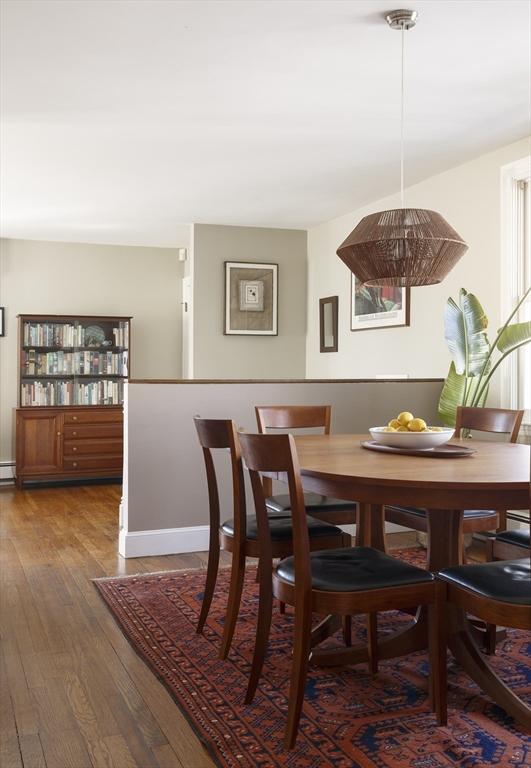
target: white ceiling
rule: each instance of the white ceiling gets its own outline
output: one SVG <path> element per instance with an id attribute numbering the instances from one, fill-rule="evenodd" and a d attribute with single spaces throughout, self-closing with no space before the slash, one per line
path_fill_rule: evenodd
<path id="1" fill-rule="evenodd" d="M 389 30 L 381 16 L 401 3 L 376 0 L 57 0 L 7 0 L 2 3 L 2 126 L 2 234 L 8 237 L 179 246 L 185 222 L 198 222 L 303 228 L 334 217 L 398 189 L 400 33 Z M 530 3 L 526 0 L 424 0 L 405 4 L 420 11 L 418 27 L 406 35 L 406 185 L 529 134 L 530 130 Z"/>

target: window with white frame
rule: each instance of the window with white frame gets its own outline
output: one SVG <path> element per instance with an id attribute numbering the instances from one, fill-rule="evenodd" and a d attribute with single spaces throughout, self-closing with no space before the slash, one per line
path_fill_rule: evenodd
<path id="1" fill-rule="evenodd" d="M 518 302 L 531 287 L 531 156 L 502 168 L 502 320 L 506 320 Z M 522 438 L 528 441 L 531 437 L 531 344 L 526 344 L 514 352 L 504 361 L 502 373 L 502 387 L 501 394 L 503 407 L 525 409 L 522 431 Z M 531 321 L 531 294 L 514 318 L 513 322 Z"/>

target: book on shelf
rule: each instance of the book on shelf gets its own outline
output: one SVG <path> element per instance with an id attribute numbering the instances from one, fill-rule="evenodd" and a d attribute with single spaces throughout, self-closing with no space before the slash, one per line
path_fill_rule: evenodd
<path id="1" fill-rule="evenodd" d="M 87 405 L 120 405 L 123 401 L 123 381 L 103 379 L 89 382 L 79 382 L 71 380 L 40 382 L 42 381 L 24 382 L 21 386 L 21 406 L 54 406 Z"/>
<path id="2" fill-rule="evenodd" d="M 128 373 L 128 351 L 119 352 L 105 351 L 84 351 L 72 352 L 60 350 L 52 352 L 40 352 L 34 349 L 23 350 L 22 357 L 23 375 L 41 376 L 58 374 L 63 375 L 114 375 L 127 377 Z"/>
<path id="3" fill-rule="evenodd" d="M 42 322 L 24 321 L 23 326 L 23 347 L 70 347 L 99 346 L 92 343 L 87 343 L 94 335 L 85 333 L 91 324 L 86 326 L 78 322 L 72 323 Z M 112 334 L 107 333 L 104 346 L 108 343 L 118 347 L 129 347 L 129 327 L 127 322 L 123 321 L 113 322 Z"/>

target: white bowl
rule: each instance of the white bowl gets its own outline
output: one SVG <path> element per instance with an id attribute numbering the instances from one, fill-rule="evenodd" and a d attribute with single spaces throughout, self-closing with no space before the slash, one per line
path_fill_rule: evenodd
<path id="1" fill-rule="evenodd" d="M 442 432 L 385 432 L 385 427 L 374 427 L 369 430 L 373 440 L 386 446 L 414 449 L 431 449 L 442 445 L 450 440 L 454 434 L 454 428 L 441 428 Z"/>

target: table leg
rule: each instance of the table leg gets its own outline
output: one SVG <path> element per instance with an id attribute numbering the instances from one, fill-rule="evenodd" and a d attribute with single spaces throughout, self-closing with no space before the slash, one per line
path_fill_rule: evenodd
<path id="1" fill-rule="evenodd" d="M 424 607 L 419 609 L 414 620 L 402 629 L 378 641 L 378 659 L 381 660 L 409 654 L 427 647 L 427 634 L 428 628 L 427 611 Z M 317 649 L 312 650 L 310 657 L 310 664 L 314 666 L 338 666 L 361 663 L 369 661 L 368 649 L 366 644 L 357 644 L 350 647 L 340 647 L 321 650 Z"/>
<path id="2" fill-rule="evenodd" d="M 512 717 L 531 731 L 531 709 L 512 692 L 498 676 L 483 654 L 474 642 L 470 629 L 470 625 L 463 611 L 455 606 L 448 605 L 449 633 L 448 644 L 452 653 L 461 666 L 476 683 L 485 692 Z"/>
<path id="3" fill-rule="evenodd" d="M 342 625 L 342 617 L 338 615 L 328 615 L 319 622 L 312 630 L 311 634 L 310 647 L 314 647 L 322 642 L 329 637 L 335 634 L 335 633 Z"/>
<path id="4" fill-rule="evenodd" d="M 431 509 L 427 511 L 428 533 L 428 569 L 433 572 L 452 566 L 461 564 L 462 554 L 462 547 L 461 549 L 463 510 L 449 510 Z"/>
<path id="5" fill-rule="evenodd" d="M 384 507 L 378 504 L 360 503 L 359 506 L 358 523 L 356 533 L 356 546 L 370 546 L 384 552 L 386 551 L 385 538 L 385 530 Z"/>

